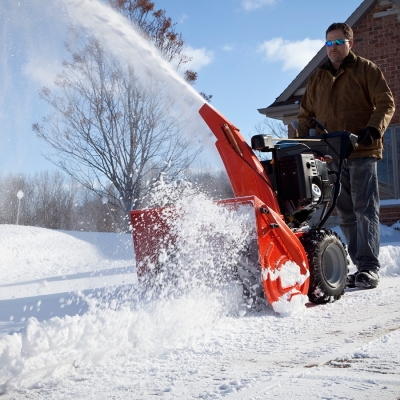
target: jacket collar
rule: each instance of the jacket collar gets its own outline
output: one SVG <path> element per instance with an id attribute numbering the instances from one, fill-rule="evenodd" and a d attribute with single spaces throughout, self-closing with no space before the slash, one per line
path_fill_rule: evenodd
<path id="1" fill-rule="evenodd" d="M 339 69 L 345 69 L 354 66 L 357 60 L 357 56 L 350 50 L 350 51 L 347 57 L 343 60 Z M 333 76 L 334 75 L 338 72 L 337 71 L 333 66 L 331 62 L 328 57 L 328 60 L 318 68 L 325 70 L 331 72 Z"/>

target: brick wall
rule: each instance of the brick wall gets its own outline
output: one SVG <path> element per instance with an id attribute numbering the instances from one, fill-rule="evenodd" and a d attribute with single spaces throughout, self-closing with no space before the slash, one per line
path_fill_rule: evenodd
<path id="1" fill-rule="evenodd" d="M 379 66 L 384 74 L 394 96 L 397 109 L 391 123 L 396 124 L 400 124 L 400 23 L 400 14 L 390 14 L 393 4 L 387 1 L 378 1 L 376 5 L 364 18 L 357 26 L 353 27 L 354 35 L 354 42 L 353 51 L 360 56 L 369 59 Z M 386 12 L 390 15 L 381 15 Z"/>
<path id="2" fill-rule="evenodd" d="M 394 224 L 395 222 L 400 221 L 400 206 L 381 206 L 380 211 L 380 221 L 382 224 L 389 225 L 389 226 Z"/>

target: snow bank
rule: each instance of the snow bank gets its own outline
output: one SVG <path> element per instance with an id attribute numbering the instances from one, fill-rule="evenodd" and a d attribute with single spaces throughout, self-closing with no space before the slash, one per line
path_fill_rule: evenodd
<path id="1" fill-rule="evenodd" d="M 380 274 L 382 277 L 389 276 L 395 276 L 400 275 L 400 264 L 398 261 L 400 257 L 400 223 L 398 222 L 390 227 L 382 224 L 380 226 L 381 245 L 380 249 L 379 260 L 381 265 Z M 339 234 L 345 243 L 346 243 L 344 236 L 339 226 L 332 229 Z M 349 271 L 354 272 L 355 268 L 351 262 Z"/>
<path id="2" fill-rule="evenodd" d="M 182 348 L 195 348 L 197 339 L 203 337 L 212 331 L 224 315 L 232 308 L 229 304 L 235 295 L 240 297 L 240 290 L 233 288 L 229 293 L 215 292 L 208 288 L 203 287 L 177 299 L 171 299 L 161 302 L 136 303 L 132 292 L 126 292 L 123 300 L 111 296 L 111 301 L 107 303 L 101 302 L 94 298 L 85 299 L 90 303 L 90 311 L 84 315 L 67 316 L 63 318 L 54 318 L 41 322 L 34 318 L 28 320 L 25 328 L 18 332 L 0 337 L 0 394 L 23 387 L 28 388 L 37 387 L 43 379 L 68 374 L 85 365 L 95 364 L 105 359 L 115 358 L 127 354 L 139 357 L 144 357 Z"/>
<path id="3" fill-rule="evenodd" d="M 95 270 L 122 267 L 134 264 L 134 255 L 132 239 L 131 235 L 125 234 L 76 232 L 58 231 L 34 227 L 10 225 L 0 225 L 0 252 L 1 256 L 0 263 L 0 276 L 2 276 L 2 284 L 28 280 L 41 279 L 47 277 L 68 275 L 77 271 L 93 271 L 93 266 L 96 265 Z"/>

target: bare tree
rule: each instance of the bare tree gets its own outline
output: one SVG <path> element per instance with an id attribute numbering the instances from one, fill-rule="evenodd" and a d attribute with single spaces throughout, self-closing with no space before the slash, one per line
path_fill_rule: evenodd
<path id="1" fill-rule="evenodd" d="M 33 193 L 30 199 L 27 194 L 25 205 L 32 202 L 30 213 L 26 212 L 28 219 L 26 222 L 30 225 L 40 226 L 52 229 L 64 229 L 69 230 L 72 228 L 71 221 L 75 190 L 69 185 L 73 185 L 73 182 L 67 183 L 65 175 L 58 171 L 52 174 L 46 171 L 35 174 L 30 183 Z"/>
<path id="2" fill-rule="evenodd" d="M 124 227 L 124 215 L 123 211 L 108 204 L 108 198 L 101 198 L 97 194 L 81 185 L 80 184 L 75 192 L 75 202 L 71 218 L 73 229 L 76 230 L 102 232 L 112 232 L 119 231 L 120 227 Z M 106 199 L 107 202 L 103 201 Z"/>
<path id="3" fill-rule="evenodd" d="M 17 219 L 18 205 L 17 193 L 20 189 L 24 192 L 25 197 L 21 202 L 21 217 L 24 217 L 25 211 L 24 209 L 26 202 L 26 194 L 30 194 L 31 189 L 27 183 L 26 175 L 15 175 L 9 174 L 6 176 L 1 176 L 0 179 L 0 223 L 5 224 L 15 224 Z M 20 223 L 24 225 L 24 219 L 20 217 Z"/>
<path id="4" fill-rule="evenodd" d="M 24 195 L 21 201 L 19 224 L 24 225 L 39 226 L 48 228 L 59 229 L 71 229 L 71 217 L 73 200 L 75 191 L 66 183 L 64 175 L 58 171 L 52 174 L 46 172 L 36 173 L 32 178 L 26 175 L 10 175 L 0 178 L 0 190 L 2 194 L 0 205 L 0 223 L 6 223 L 15 224 L 18 206 L 17 199 L 17 192 L 21 189 Z"/>
<path id="5" fill-rule="evenodd" d="M 192 59 L 183 53 L 184 44 L 184 40 L 181 34 L 175 31 L 176 23 L 172 23 L 171 18 L 167 17 L 165 10 L 160 9 L 156 11 L 154 2 L 147 0 L 109 0 L 110 5 L 126 17 L 140 30 L 141 34 L 149 40 L 154 46 L 158 48 L 162 56 L 169 62 L 173 63 L 178 68 L 190 61 Z M 188 78 L 191 82 L 197 79 L 197 74 Z"/>
<path id="6" fill-rule="evenodd" d="M 110 5 L 131 21 L 135 27 L 137 27 L 143 36 L 147 38 L 160 52 L 164 59 L 176 66 L 177 70 L 181 68 L 193 58 L 184 53 L 184 40 L 181 33 L 176 32 L 175 28 L 177 24 L 172 22 L 171 18 L 166 16 L 166 11 L 162 9 L 155 9 L 155 3 L 149 0 L 108 0 Z M 191 84 L 195 83 L 198 77 L 198 73 L 190 69 L 186 69 L 183 74 L 186 81 Z M 200 92 L 200 94 L 207 102 L 211 102 L 213 95 Z"/>
<path id="7" fill-rule="evenodd" d="M 129 226 L 129 210 L 139 207 L 141 199 L 151 187 L 145 182 L 151 178 L 158 179 L 162 173 L 169 171 L 170 176 L 178 174 L 193 162 L 200 150 L 192 146 L 183 136 L 183 124 L 174 115 L 174 101 L 163 88 L 160 82 L 150 80 L 143 86 L 130 66 L 123 67 L 110 53 L 105 51 L 95 38 L 82 39 L 82 35 L 78 35 L 72 45 L 66 46 L 72 57 L 72 61 L 64 61 L 64 72 L 55 80 L 57 90 L 53 92 L 46 87 L 41 90 L 40 95 L 54 110 L 53 114 L 43 119 L 42 123 L 33 124 L 33 128 L 37 135 L 47 143 L 53 151 L 47 158 L 86 187 L 101 196 L 108 196 L 110 203 L 124 211 L 126 218 L 126 230 Z M 109 190 L 110 182 L 115 190 Z"/>
<path id="8" fill-rule="evenodd" d="M 287 138 L 288 136 L 288 132 L 287 128 L 283 123 L 283 122 L 270 118 L 266 118 L 259 122 L 258 122 L 254 129 L 257 133 L 258 134 L 267 134 L 271 135 L 275 138 Z"/>
<path id="9" fill-rule="evenodd" d="M 227 174 L 225 171 L 196 170 L 198 171 L 188 171 L 186 175 L 186 179 L 194 184 L 194 186 L 204 193 L 205 193 L 213 199 L 216 200 L 231 198 L 235 197 L 233 191 L 232 187 Z"/>
<path id="10" fill-rule="evenodd" d="M 33 176 L 16 174 L 0 175 L 0 224 L 15 224 L 17 219 L 17 212 L 20 207 L 19 224 L 54 229 L 105 232 L 112 232 L 119 231 L 124 225 L 124 214 L 121 210 L 109 205 L 95 193 L 81 185 L 72 178 L 68 179 L 61 171 L 45 172 L 36 172 Z M 21 189 L 24 195 L 19 208 L 17 194 Z M 114 190 L 110 186 L 110 191 Z"/>

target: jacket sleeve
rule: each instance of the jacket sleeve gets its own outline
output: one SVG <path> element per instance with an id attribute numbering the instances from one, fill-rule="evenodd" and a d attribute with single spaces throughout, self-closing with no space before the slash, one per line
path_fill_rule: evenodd
<path id="1" fill-rule="evenodd" d="M 309 129 L 314 128 L 310 121 L 311 117 L 315 117 L 315 112 L 313 102 L 313 95 L 312 84 L 315 74 L 312 74 L 309 78 L 305 92 L 301 100 L 300 105 L 300 109 L 299 113 L 297 117 L 298 125 L 298 131 L 299 137 L 309 136 Z"/>
<path id="2" fill-rule="evenodd" d="M 309 129 L 313 128 L 312 124 L 308 121 L 313 117 L 313 113 L 310 110 L 309 104 L 305 101 L 305 97 L 307 93 L 306 91 L 305 94 L 304 94 L 300 105 L 300 109 L 299 113 L 297 117 L 298 125 L 298 133 L 299 137 L 309 136 Z"/>
<path id="3" fill-rule="evenodd" d="M 380 69 L 375 65 L 371 63 L 369 67 L 370 70 L 366 74 L 370 97 L 374 110 L 369 120 L 367 125 L 376 128 L 382 137 L 390 122 L 395 110 L 395 105 L 392 93 Z"/>

